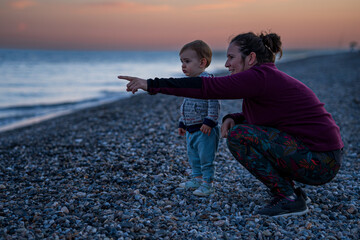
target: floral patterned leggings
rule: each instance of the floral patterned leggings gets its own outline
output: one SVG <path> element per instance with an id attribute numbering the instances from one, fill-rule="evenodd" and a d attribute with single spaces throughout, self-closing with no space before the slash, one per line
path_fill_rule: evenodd
<path id="1" fill-rule="evenodd" d="M 273 194 L 288 196 L 294 193 L 294 181 L 312 185 L 319 185 L 327 183 L 333 179 L 339 170 L 341 163 L 341 150 L 325 152 L 312 152 L 299 140 L 279 130 L 273 128 L 246 124 L 241 124 L 233 127 L 229 132 L 227 141 L 229 149 L 233 156 L 253 175 L 268 187 Z"/>

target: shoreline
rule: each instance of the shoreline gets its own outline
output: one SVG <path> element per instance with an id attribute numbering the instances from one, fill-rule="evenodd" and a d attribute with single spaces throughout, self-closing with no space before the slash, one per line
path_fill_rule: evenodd
<path id="1" fill-rule="evenodd" d="M 105 104 L 113 103 L 119 101 L 119 100 L 127 98 L 131 96 L 120 96 L 116 98 L 115 98 L 100 100 L 94 103 L 82 104 L 79 106 L 74 107 L 70 109 L 61 110 L 53 112 L 49 114 L 32 117 L 28 118 L 8 124 L 1 126 L 0 127 L 0 133 L 15 130 L 20 128 L 29 127 L 36 124 L 40 124 L 45 121 L 75 113 L 82 110 L 89 108 L 95 108 Z M 121 93 L 121 95 L 125 95 L 128 93 Z"/>
<path id="2" fill-rule="evenodd" d="M 85 239 L 239 239 L 291 239 L 295 236 L 299 239 L 360 239 L 360 134 L 360 68 L 360 53 L 345 53 L 340 55 L 317 57 L 277 65 L 279 69 L 301 80 L 313 90 L 339 125 L 345 146 L 342 166 L 338 174 L 331 182 L 320 186 L 296 185 L 302 187 L 311 200 L 307 215 L 275 218 L 254 215 L 255 211 L 269 199 L 266 188 L 238 163 L 234 160 L 223 139 L 219 145 L 219 153 L 216 160 L 215 192 L 210 198 L 200 198 L 187 191 L 178 188 L 179 184 L 189 178 L 189 165 L 187 161 L 185 140 L 177 134 L 177 122 L 182 98 L 159 94 L 155 95 L 139 94 L 113 102 L 90 108 L 86 108 L 64 116 L 60 116 L 37 124 L 0 133 L 0 199 L 0 238 L 9 239 L 31 238 L 36 239 L 52 238 Z M 221 100 L 221 115 L 231 112 L 239 112 L 242 104 L 240 100 Z"/>
<path id="3" fill-rule="evenodd" d="M 75 108 L 57 111 L 49 114 L 37 116 L 25 119 L 1 126 L 0 127 L 0 133 L 10 131 L 21 128 L 25 127 L 29 127 L 35 124 L 40 124 L 45 121 L 53 119 L 57 117 L 64 116 L 71 114 L 83 109 L 88 108 L 98 107 L 104 104 L 112 103 L 116 102 L 121 99 L 125 99 L 131 97 L 131 95 L 127 96 L 122 96 L 115 99 L 105 100 L 101 100 L 95 103 L 88 104 L 84 104 L 79 107 L 75 107 Z M 302 61 L 313 58 L 330 56 L 334 55 L 343 54 L 347 52 L 338 50 L 333 53 L 323 53 L 318 55 L 310 56 L 304 56 L 304 58 L 299 58 L 288 60 L 284 62 L 277 63 L 276 65 L 279 66 L 285 65 L 289 63 L 295 62 Z M 219 70 L 213 74 L 216 76 L 223 76 L 228 75 L 229 72 L 225 69 L 223 70 Z M 127 95 L 126 92 L 121 94 Z"/>

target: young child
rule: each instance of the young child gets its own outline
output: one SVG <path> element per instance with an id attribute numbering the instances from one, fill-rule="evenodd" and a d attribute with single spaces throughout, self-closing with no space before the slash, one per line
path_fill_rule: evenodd
<path id="1" fill-rule="evenodd" d="M 181 114 L 178 131 L 181 136 L 186 135 L 187 152 L 192 171 L 192 179 L 186 182 L 180 184 L 180 187 L 187 189 L 196 189 L 192 194 L 199 196 L 208 196 L 214 191 L 213 182 L 215 170 L 214 163 L 215 156 L 218 148 L 219 136 L 219 131 L 218 120 L 220 108 L 220 104 L 218 100 L 206 100 L 190 98 L 185 98 L 181 107 Z M 212 52 L 209 46 L 204 42 L 200 40 L 196 40 L 183 46 L 179 54 L 182 65 L 182 70 L 186 76 L 190 77 L 205 76 L 212 76 L 204 70 L 211 64 Z"/>

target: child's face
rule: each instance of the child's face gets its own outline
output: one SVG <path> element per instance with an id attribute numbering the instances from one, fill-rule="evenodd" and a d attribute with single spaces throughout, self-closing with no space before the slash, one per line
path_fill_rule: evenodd
<path id="1" fill-rule="evenodd" d="M 180 54 L 180 58 L 182 65 L 182 70 L 186 76 L 191 77 L 195 77 L 201 74 L 205 69 L 206 60 L 204 59 L 200 59 L 195 51 L 190 49 L 187 49 Z"/>

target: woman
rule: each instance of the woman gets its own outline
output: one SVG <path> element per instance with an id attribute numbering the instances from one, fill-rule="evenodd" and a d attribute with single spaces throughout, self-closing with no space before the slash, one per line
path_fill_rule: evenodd
<path id="1" fill-rule="evenodd" d="M 210 78 L 206 77 L 144 80 L 135 77 L 119 76 L 119 78 L 128 80 L 127 90 L 134 93 L 139 89 L 145 90 L 152 94 L 161 93 L 179 96 L 208 99 L 243 99 L 242 112 L 226 115 L 223 120 L 221 131 L 222 136 L 227 138 L 228 147 L 233 155 L 248 171 L 269 188 L 273 196 L 272 201 L 256 213 L 271 216 L 303 215 L 308 211 L 306 203 L 307 196 L 301 189 L 294 187 L 294 181 L 312 185 L 321 185 L 333 180 L 340 167 L 343 144 L 338 127 L 329 113 L 325 110 L 324 105 L 309 88 L 299 81 L 277 69 L 274 63 L 277 54 L 282 55 L 281 42 L 280 37 L 273 33 L 256 35 L 252 32 L 239 35 L 232 39 L 227 50 L 227 60 L 225 66 L 231 71 L 231 76 Z"/>

